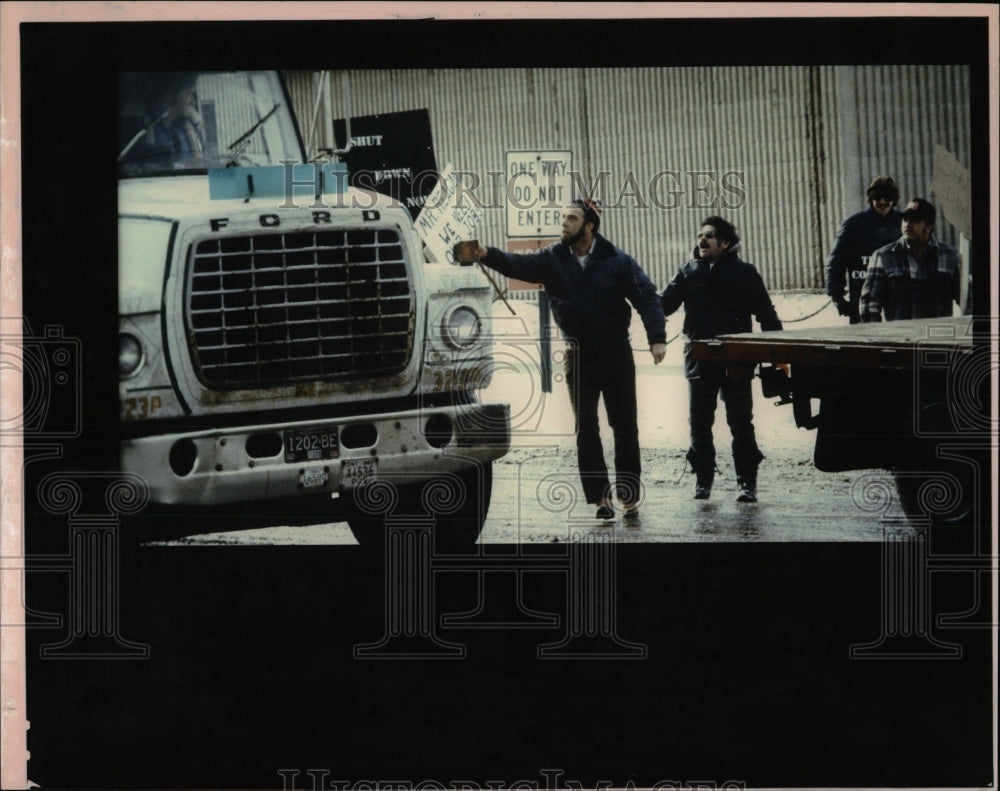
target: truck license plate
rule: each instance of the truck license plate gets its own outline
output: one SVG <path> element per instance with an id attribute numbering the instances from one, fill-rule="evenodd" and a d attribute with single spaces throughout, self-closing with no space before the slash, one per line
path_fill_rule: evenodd
<path id="1" fill-rule="evenodd" d="M 373 483 L 377 480 L 377 472 L 378 462 L 376 458 L 366 459 L 346 459 L 342 461 L 340 483 L 346 489 L 358 487 Z"/>
<path id="2" fill-rule="evenodd" d="M 339 445 L 336 425 L 285 430 L 285 461 L 291 463 L 306 461 L 337 458 L 339 454 Z"/>
<path id="3" fill-rule="evenodd" d="M 329 475 L 324 468 L 315 467 L 304 469 L 299 476 L 299 483 L 302 488 L 308 488 L 320 486 L 324 486 L 329 479 Z"/>

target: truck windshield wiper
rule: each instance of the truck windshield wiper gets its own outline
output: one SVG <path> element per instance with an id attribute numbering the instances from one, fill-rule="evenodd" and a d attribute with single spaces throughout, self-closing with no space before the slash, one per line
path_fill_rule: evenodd
<path id="1" fill-rule="evenodd" d="M 263 117 L 227 147 L 227 150 L 235 152 L 234 156 L 226 163 L 226 168 L 235 165 L 245 146 L 240 145 L 248 140 L 258 128 L 266 122 L 279 108 L 281 104 L 275 104 L 270 111 L 266 113 Z"/>
<path id="2" fill-rule="evenodd" d="M 119 154 L 117 159 L 120 162 L 135 145 L 154 125 L 167 117 L 169 113 L 169 109 L 155 118 L 133 136 L 133 137 L 124 147 Z"/>

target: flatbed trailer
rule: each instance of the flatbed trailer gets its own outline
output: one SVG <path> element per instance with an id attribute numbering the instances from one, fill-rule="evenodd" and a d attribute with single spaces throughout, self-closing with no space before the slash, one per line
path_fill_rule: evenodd
<path id="1" fill-rule="evenodd" d="M 990 366 L 988 332 L 980 332 L 973 316 L 951 317 L 736 334 L 692 342 L 690 353 L 694 358 L 738 365 L 759 365 L 764 396 L 779 398 L 778 404 L 791 404 L 797 426 L 817 432 L 813 462 L 819 470 L 831 472 L 859 469 L 889 469 L 894 476 L 902 505 L 909 515 L 940 524 L 966 523 L 973 519 L 986 482 L 993 479 L 988 473 L 990 434 L 988 385 Z M 933 496 L 927 486 L 946 487 L 949 497 Z"/>

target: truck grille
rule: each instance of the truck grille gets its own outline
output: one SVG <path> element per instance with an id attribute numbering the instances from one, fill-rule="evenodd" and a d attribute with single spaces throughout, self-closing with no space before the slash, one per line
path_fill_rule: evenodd
<path id="1" fill-rule="evenodd" d="M 188 275 L 187 306 L 188 335 L 195 369 L 203 384 L 223 388 L 276 385 L 306 380 L 349 380 L 396 374 L 406 368 L 411 355 L 414 306 L 410 277 L 399 236 L 395 230 L 343 229 L 206 239 L 195 244 Z"/>

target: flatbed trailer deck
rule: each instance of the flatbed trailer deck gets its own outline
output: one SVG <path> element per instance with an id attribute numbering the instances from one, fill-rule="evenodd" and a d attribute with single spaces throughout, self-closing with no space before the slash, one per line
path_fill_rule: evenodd
<path id="1" fill-rule="evenodd" d="M 731 362 L 811 365 L 911 369 L 918 363 L 914 351 L 930 349 L 948 352 L 971 352 L 973 348 L 972 316 L 857 324 L 816 328 L 733 334 L 692 342 L 691 353 L 696 359 Z"/>

